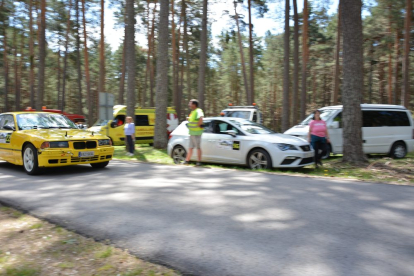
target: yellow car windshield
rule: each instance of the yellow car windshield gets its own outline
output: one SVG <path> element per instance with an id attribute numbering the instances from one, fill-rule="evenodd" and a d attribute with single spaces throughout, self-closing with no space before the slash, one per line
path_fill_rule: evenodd
<path id="1" fill-rule="evenodd" d="M 20 130 L 37 129 L 63 128 L 67 128 L 71 129 L 72 128 L 77 129 L 76 125 L 66 117 L 60 114 L 40 113 L 29 113 L 25 114 L 17 114 L 17 123 Z"/>

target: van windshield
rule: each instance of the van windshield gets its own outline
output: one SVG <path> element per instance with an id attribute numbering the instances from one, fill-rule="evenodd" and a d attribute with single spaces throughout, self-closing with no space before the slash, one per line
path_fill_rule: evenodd
<path id="1" fill-rule="evenodd" d="M 325 110 L 320 110 L 321 112 L 321 119 L 325 121 L 327 121 L 330 116 L 337 110 L 333 109 L 323 109 Z M 314 119 L 314 115 L 312 112 L 306 119 L 299 124 L 302 125 L 309 125 L 309 123 Z"/>
<path id="2" fill-rule="evenodd" d="M 106 126 L 108 124 L 109 120 L 101 120 L 101 119 L 97 121 L 93 126 Z"/>
<path id="3" fill-rule="evenodd" d="M 225 117 L 232 117 L 245 119 L 250 120 L 250 117 L 251 111 L 243 111 L 235 110 L 233 111 L 223 111 Z"/>

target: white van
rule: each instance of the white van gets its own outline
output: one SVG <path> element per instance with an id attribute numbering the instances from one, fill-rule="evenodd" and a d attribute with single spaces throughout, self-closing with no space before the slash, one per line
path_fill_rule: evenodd
<path id="1" fill-rule="evenodd" d="M 366 154 L 388 154 L 395 158 L 404 158 L 408 152 L 414 151 L 414 124 L 411 112 L 402 106 L 394 105 L 362 104 L 361 107 L 363 114 L 363 149 Z M 321 119 L 326 121 L 331 143 L 326 158 L 330 153 L 339 154 L 343 153 L 343 144 L 342 115 L 343 105 L 338 106 L 332 106 L 321 108 Z M 310 121 L 314 118 L 312 113 L 304 121 L 288 130 L 284 133 L 306 139 L 308 134 Z"/>

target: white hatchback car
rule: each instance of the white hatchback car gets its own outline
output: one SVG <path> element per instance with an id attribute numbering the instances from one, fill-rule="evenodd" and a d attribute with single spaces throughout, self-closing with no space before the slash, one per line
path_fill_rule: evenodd
<path id="1" fill-rule="evenodd" d="M 204 132 L 201 140 L 202 158 L 202 162 L 228 164 L 246 165 L 252 169 L 291 168 L 303 167 L 314 163 L 314 151 L 310 145 L 306 140 L 288 135 L 280 134 L 268 129 L 261 125 L 245 119 L 235 118 L 217 117 L 217 118 L 204 118 Z M 168 153 L 173 159 L 175 163 L 179 164 L 184 161 L 188 151 L 189 141 L 189 131 L 187 127 L 188 122 L 184 122 L 171 133 L 171 137 L 168 144 Z M 191 160 L 196 160 L 197 153 L 194 151 Z"/>

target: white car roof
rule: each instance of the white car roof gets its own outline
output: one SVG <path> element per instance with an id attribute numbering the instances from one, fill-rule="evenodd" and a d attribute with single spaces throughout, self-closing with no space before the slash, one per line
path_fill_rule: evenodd
<path id="1" fill-rule="evenodd" d="M 407 109 L 403 106 L 399 105 L 379 104 L 361 104 L 361 108 L 364 109 L 401 109 L 405 110 Z M 328 109 L 342 109 L 343 107 L 343 105 L 337 105 L 335 106 L 329 106 L 321 108 L 320 108 L 321 110 Z"/>

